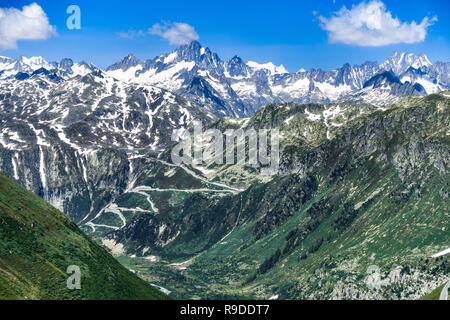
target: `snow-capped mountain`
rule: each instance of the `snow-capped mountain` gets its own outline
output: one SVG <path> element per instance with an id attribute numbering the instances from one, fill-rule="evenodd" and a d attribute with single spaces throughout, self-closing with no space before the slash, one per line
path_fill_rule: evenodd
<path id="1" fill-rule="evenodd" d="M 450 88 L 449 62 L 437 62 L 432 64 L 425 54 L 419 55 L 395 52 L 381 64 L 374 62 L 366 62 L 360 65 L 345 64 L 340 68 L 328 72 L 320 69 L 302 70 L 290 74 L 283 65 L 277 66 L 270 62 L 261 64 L 253 61 L 244 62 L 240 57 L 236 56 L 227 61 L 222 61 L 218 55 L 195 40 L 189 44 L 180 46 L 172 52 L 155 58 L 143 61 L 131 54 L 106 69 L 106 74 L 122 82 L 154 86 L 171 92 L 217 116 L 248 117 L 254 114 L 261 107 L 271 103 L 283 103 L 287 102 L 306 103 L 314 102 L 321 103 L 343 100 L 380 105 L 394 102 L 412 92 L 416 94 L 429 94 L 439 92 Z M 85 62 L 75 63 L 70 59 L 49 63 L 40 57 L 27 58 L 21 57 L 15 60 L 5 57 L 0 57 L 0 79 L 24 79 L 43 69 L 53 72 L 53 76 L 66 80 L 100 70 L 93 65 Z M 379 91 L 381 87 L 373 88 L 364 84 L 382 71 L 391 71 L 399 79 L 400 83 L 387 83 L 382 95 Z"/>
<path id="2" fill-rule="evenodd" d="M 277 66 L 270 62 L 264 64 L 260 64 L 256 62 L 250 61 L 248 61 L 247 64 L 251 69 L 255 71 L 262 70 L 267 73 L 271 75 L 281 74 L 285 74 L 289 73 L 285 68 L 283 65 Z"/>
<path id="3" fill-rule="evenodd" d="M 53 69 L 53 66 L 46 61 L 41 57 L 33 57 L 29 58 L 22 56 L 14 60 L 9 58 L 3 57 L 0 58 L 0 79 L 4 79 L 15 76 L 19 73 L 31 73 L 41 68 L 44 68 L 48 70 Z"/>
<path id="4" fill-rule="evenodd" d="M 58 70 L 62 74 L 64 78 L 69 79 L 78 76 L 84 76 L 94 71 L 98 70 L 98 68 L 92 64 L 86 62 L 74 63 L 71 59 L 65 58 L 66 59 L 62 59 L 59 63 L 55 63 L 53 64 L 57 71 Z"/>
<path id="5" fill-rule="evenodd" d="M 248 116 L 252 113 L 245 106 L 231 87 L 229 82 L 224 75 L 225 71 L 224 64 L 216 54 L 195 41 L 187 45 L 181 46 L 171 53 L 156 58 L 152 60 L 142 61 L 137 60 L 133 55 L 129 55 L 121 61 L 107 68 L 107 73 L 112 76 L 123 81 L 148 84 L 163 88 L 185 97 L 195 103 L 204 107 L 219 116 L 232 116 L 237 117 Z"/>
<path id="6" fill-rule="evenodd" d="M 94 214 L 98 212 L 100 203 L 104 207 L 112 196 L 125 188 L 132 160 L 150 152 L 160 152 L 173 143 L 172 138 L 173 133 L 181 134 L 194 119 L 207 123 L 214 121 L 215 117 L 204 109 L 166 90 L 147 85 L 142 85 L 118 81 L 100 70 L 66 80 L 56 76 L 57 71 L 51 71 L 41 68 L 22 80 L 17 77 L 0 81 L 0 170 L 8 174 L 23 185 L 73 217 L 77 222 L 90 213 Z"/>
<path id="7" fill-rule="evenodd" d="M 6 57 L 0 57 L 0 80 L 10 79 L 14 77 L 19 73 L 31 75 L 34 72 L 40 69 L 45 69 L 48 71 L 54 71 L 61 77 L 65 79 L 69 79 L 78 75 L 83 76 L 93 71 L 98 70 L 94 65 L 86 62 L 75 63 L 70 59 L 62 59 L 61 62 L 48 62 L 41 57 L 33 57 L 29 58 L 22 56 L 14 60 Z"/>
<path id="8" fill-rule="evenodd" d="M 272 103 L 292 102 L 303 103 L 313 102 L 324 103 L 338 100 L 348 95 L 352 96 L 361 90 L 370 91 L 363 85 L 380 71 L 391 71 L 402 81 L 397 86 L 419 83 L 425 90 L 415 91 L 428 94 L 437 92 L 450 88 L 448 70 L 446 63 L 437 63 L 433 65 L 425 54 L 418 55 L 395 52 L 381 64 L 374 62 L 366 62 L 361 65 L 344 65 L 338 69 L 330 71 L 315 69 L 308 71 L 301 69 L 295 73 L 290 73 L 282 66 L 276 66 L 272 63 L 261 64 L 251 61 L 245 62 L 237 56 L 227 61 L 222 61 L 217 54 L 193 40 L 190 44 L 181 46 L 174 51 L 151 60 L 142 61 L 131 55 L 109 67 L 106 72 L 115 78 L 125 81 L 151 84 L 174 92 L 206 108 L 218 116 L 247 117 L 263 106 Z M 411 90 L 394 88 L 390 91 L 389 102 L 395 101 Z M 360 103 L 374 103 L 373 99 L 364 100 L 364 94 Z M 421 70 L 412 77 L 411 73 L 413 69 Z M 375 103 L 382 104 L 381 98 Z M 385 93 L 381 97 L 386 98 Z"/>
<path id="9" fill-rule="evenodd" d="M 417 69 L 424 67 L 430 67 L 432 64 L 428 58 L 425 54 L 416 55 L 411 53 L 401 53 L 396 51 L 380 65 L 380 68 L 388 71 L 391 70 L 396 74 L 399 75 L 407 71 L 411 67 Z"/>
<path id="10" fill-rule="evenodd" d="M 218 252 L 216 243 L 223 246 L 218 256 L 225 263 L 224 274 L 235 282 L 266 289 L 256 297 L 264 299 L 277 290 L 287 298 L 307 298 L 312 291 L 304 291 L 305 284 L 315 291 L 320 285 L 309 280 L 301 284 L 304 274 L 299 272 L 286 289 L 259 285 L 266 282 L 267 262 L 276 258 L 269 268 L 278 268 L 279 258 L 305 262 L 309 270 L 331 273 L 337 284 L 361 274 L 361 264 L 349 271 L 347 266 L 373 246 L 373 241 L 361 247 L 369 235 L 383 250 L 371 256 L 386 258 L 384 246 L 390 235 L 415 252 L 420 235 L 407 242 L 426 223 L 439 232 L 446 219 L 445 207 L 433 205 L 448 201 L 448 139 L 450 91 L 427 97 L 406 99 L 392 106 L 386 106 L 406 96 L 437 92 L 449 87 L 449 63 L 430 64 L 425 56 L 395 54 L 380 66 L 376 61 L 354 66 L 347 64 L 336 70 L 311 69 L 290 73 L 283 67 L 268 63 L 245 62 L 236 56 L 226 62 L 196 41 L 154 59 L 142 61 L 130 55 L 103 71 L 88 63 L 75 63 L 68 58 L 51 64 L 39 57 L 12 59 L 0 56 L 0 171 L 69 215 L 72 220 L 94 236 L 101 236 L 103 244 L 121 254 L 172 263 L 197 257 L 209 259 L 196 261 L 186 270 L 190 272 L 214 272 L 213 256 Z M 235 164 L 215 165 L 216 153 L 203 152 L 208 133 L 191 150 L 199 150 L 212 161 L 206 165 L 188 166 L 169 163 L 173 136 L 181 136 L 194 120 L 200 120 L 211 128 L 257 129 L 276 128 L 280 133 L 279 176 L 255 178 L 260 170 L 241 161 Z M 329 265 L 330 253 L 337 248 L 336 241 L 358 244 L 344 249 L 335 266 Z M 329 288 L 339 286 L 329 282 L 315 298 L 330 298 Z M 415 255 L 411 266 L 436 268 L 431 264 L 415 264 L 426 250 Z M 299 102 L 336 102 L 328 104 L 270 104 L 270 102 Z M 275 255 L 268 255 L 266 243 L 276 239 Z M 406 223 L 414 227 L 399 237 L 397 230 Z M 390 226 L 381 235 L 375 226 L 386 226 L 388 217 Z M 372 297 L 381 298 L 388 292 L 399 293 L 389 288 Z M 235 266 L 236 262 L 245 267 L 227 270 L 226 265 Z M 225 116 L 250 117 L 245 119 L 217 118 Z M 256 257 L 261 266 L 248 265 Z M 425 249 L 436 245 L 433 236 Z M 391 260 L 396 264 L 397 256 L 391 255 Z M 246 239 L 242 244 L 232 239 Z M 280 276 L 293 278 L 291 273 Z M 224 261 L 223 252 L 229 253 Z"/>
<path id="11" fill-rule="evenodd" d="M 401 83 L 409 83 L 421 85 L 425 90 L 427 94 L 435 93 L 446 90 L 447 86 L 443 83 L 441 83 L 434 78 L 434 77 L 427 73 L 425 68 L 421 68 L 417 69 L 413 67 L 409 67 L 401 76 Z"/>
<path id="12" fill-rule="evenodd" d="M 357 91 L 339 99 L 338 101 L 354 104 L 370 104 L 382 108 L 387 105 L 395 103 L 398 99 L 398 97 L 403 97 L 415 95 L 425 95 L 426 91 L 420 83 L 416 82 L 409 82 L 407 81 L 403 83 L 392 71 L 386 71 L 382 70 L 364 84 L 363 88 Z"/>
<path id="13" fill-rule="evenodd" d="M 1 56 L 0 57 L 0 70 L 4 70 L 12 61 L 12 59 L 7 57 Z"/>
<path id="14" fill-rule="evenodd" d="M 213 115 L 168 91 L 148 85 L 140 85 L 121 82 L 109 76 L 101 70 L 64 81 L 54 77 L 52 73 L 35 71 L 31 76 L 25 79 L 14 78 L 0 82 L 0 91 L 2 95 L 0 102 L 1 118 L 4 130 L 0 136 L 0 145 L 5 148 L 25 148 L 36 139 L 38 145 L 66 144 L 77 149 L 108 146 L 132 150 L 138 148 L 161 149 L 171 142 L 172 131 L 186 128 L 194 120 L 210 121 L 214 119 Z M 28 127 L 25 133 L 17 129 L 23 126 Z"/>
<path id="15" fill-rule="evenodd" d="M 424 68 L 425 72 L 433 79 L 438 83 L 443 85 L 443 86 L 447 88 L 450 87 L 450 62 L 437 62 L 430 67 Z"/>

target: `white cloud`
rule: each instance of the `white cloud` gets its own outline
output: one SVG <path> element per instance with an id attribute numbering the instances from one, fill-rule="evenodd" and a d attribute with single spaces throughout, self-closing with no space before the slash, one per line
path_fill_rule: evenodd
<path id="1" fill-rule="evenodd" d="M 0 50 L 13 49 L 17 49 L 17 40 L 33 40 L 46 39 L 56 34 L 56 28 L 50 25 L 47 15 L 39 5 L 33 2 L 31 5 L 25 6 L 21 10 L 14 8 L 0 8 Z"/>
<path id="2" fill-rule="evenodd" d="M 175 22 L 173 23 L 166 23 L 162 25 L 158 23 L 149 28 L 149 33 L 154 35 L 158 35 L 168 40 L 172 44 L 179 45 L 188 43 L 191 41 L 199 39 L 199 36 L 195 30 L 191 25 L 184 23 Z"/>
<path id="3" fill-rule="evenodd" d="M 431 18 L 425 17 L 420 24 L 413 21 L 409 23 L 400 21 L 397 17 L 393 17 L 390 11 L 388 11 L 384 3 L 378 0 L 373 0 L 369 2 L 363 2 L 355 6 L 349 10 L 345 6 L 333 16 L 329 18 L 319 17 L 321 22 L 321 27 L 328 32 L 329 40 L 332 43 L 342 43 L 351 45 L 366 46 L 382 46 L 391 44 L 406 43 L 414 43 L 424 41 L 427 34 L 427 28 L 438 18 Z"/>

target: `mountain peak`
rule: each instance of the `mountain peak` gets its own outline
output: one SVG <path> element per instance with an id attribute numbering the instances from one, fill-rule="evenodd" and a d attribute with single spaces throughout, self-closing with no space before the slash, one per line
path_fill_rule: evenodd
<path id="1" fill-rule="evenodd" d="M 189 43 L 181 45 L 174 51 L 176 52 L 198 52 L 203 48 L 201 44 L 198 41 L 194 40 Z"/>
<path id="2" fill-rule="evenodd" d="M 241 58 L 236 55 L 235 56 L 225 63 L 224 66 L 228 73 L 226 76 L 231 77 L 247 77 L 249 74 L 249 67 L 245 64 Z"/>
<path id="3" fill-rule="evenodd" d="M 131 53 L 129 54 L 121 60 L 115 63 L 109 67 L 108 66 L 107 71 L 111 71 L 121 69 L 125 71 L 126 70 L 131 67 L 134 67 L 141 63 L 141 61 L 137 59 L 134 55 L 134 54 Z"/>
<path id="4" fill-rule="evenodd" d="M 289 73 L 285 68 L 283 65 L 276 66 L 271 62 L 269 62 L 262 64 L 253 61 L 249 61 L 248 60 L 247 65 L 256 71 L 261 70 L 265 70 L 269 71 L 272 75 L 279 74 L 284 74 Z"/>
<path id="5" fill-rule="evenodd" d="M 0 62 L 4 62 L 11 61 L 14 60 L 10 58 L 5 56 L 0 56 Z"/>
<path id="6" fill-rule="evenodd" d="M 428 57 L 423 53 L 418 55 L 413 53 L 404 53 L 395 51 L 392 55 L 385 60 L 380 66 L 383 70 L 392 70 L 396 75 L 400 75 L 400 74 L 405 72 L 411 66 L 417 69 L 424 67 L 428 67 L 432 65 Z"/>
<path id="7" fill-rule="evenodd" d="M 175 51 L 181 57 L 191 58 L 195 56 L 200 56 L 206 54 L 210 54 L 211 52 L 209 48 L 205 47 L 202 46 L 198 41 L 194 40 L 187 44 L 179 46 Z"/>
<path id="8" fill-rule="evenodd" d="M 217 54 L 213 52 L 207 47 L 202 46 L 198 41 L 193 41 L 188 44 L 178 47 L 172 54 L 177 57 L 177 61 L 182 60 L 190 62 L 195 62 L 195 64 L 201 68 L 206 69 L 217 69 L 222 62 Z"/>
<path id="9" fill-rule="evenodd" d="M 52 69 L 52 66 L 45 60 L 42 57 L 38 56 L 30 57 L 30 58 L 23 56 L 19 56 L 16 61 L 12 61 L 14 65 L 12 69 L 16 71 L 16 72 L 31 73 L 36 70 L 41 68 Z"/>
<path id="10" fill-rule="evenodd" d="M 243 60 L 238 56 L 236 55 L 230 59 L 229 62 L 229 63 L 238 64 L 243 63 Z"/>
<path id="11" fill-rule="evenodd" d="M 15 270 L 15 273 L 1 272 L 0 277 L 2 298 L 19 299 L 27 298 L 32 300 L 39 299 L 163 299 L 167 297 L 150 285 L 137 277 L 122 266 L 106 251 L 91 240 L 64 214 L 39 197 L 16 183 L 4 174 L 0 172 L 0 191 L 2 195 L 0 205 L 2 212 L 0 216 L 0 225 L 2 258 L 7 251 L 9 259 L 2 259 L 2 270 Z M 66 277 L 63 272 L 56 272 L 48 269 L 49 264 L 56 270 L 65 270 L 69 264 L 77 264 L 84 270 L 89 270 L 89 276 L 83 278 L 83 286 L 78 290 L 67 290 L 65 285 Z M 64 250 L 68 250 L 69 255 L 60 255 Z M 31 287 L 28 283 L 34 283 Z M 37 245 L 28 245 L 32 243 Z"/>
<path id="12" fill-rule="evenodd" d="M 200 41 L 194 40 L 192 40 L 188 45 L 191 47 L 202 47 L 202 45 L 198 42 Z"/>
<path id="13" fill-rule="evenodd" d="M 136 61 L 137 59 L 133 53 L 129 53 L 124 59 L 124 60 L 131 61 Z"/>
<path id="14" fill-rule="evenodd" d="M 387 83 L 392 84 L 394 83 L 401 84 L 401 82 L 399 78 L 391 71 L 388 71 L 382 70 L 379 72 L 374 76 L 370 79 L 364 83 L 363 87 L 366 88 L 372 86 L 375 88 L 380 87 Z"/>
<path id="15" fill-rule="evenodd" d="M 38 56 L 33 56 L 28 58 L 28 57 L 21 55 L 23 56 L 19 56 L 17 60 L 19 62 L 27 63 L 28 64 L 39 64 L 48 63 L 42 58 L 44 57 Z"/>
<path id="16" fill-rule="evenodd" d="M 72 59 L 68 58 L 64 58 L 59 62 L 58 67 L 64 70 L 67 70 L 71 68 L 74 64 Z"/>

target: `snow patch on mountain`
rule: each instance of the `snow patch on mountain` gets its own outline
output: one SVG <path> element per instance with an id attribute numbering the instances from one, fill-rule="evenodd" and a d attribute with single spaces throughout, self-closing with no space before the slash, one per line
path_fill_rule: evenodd
<path id="1" fill-rule="evenodd" d="M 428 67 L 432 65 L 428 57 L 424 54 L 417 55 L 412 53 L 401 53 L 396 51 L 380 65 L 380 68 L 388 71 L 392 70 L 395 74 L 399 75 L 405 72 L 410 67 L 414 67 L 412 68 L 418 69 L 422 67 Z"/>
<path id="2" fill-rule="evenodd" d="M 281 74 L 285 74 L 289 73 L 285 68 L 283 65 L 277 66 L 270 62 L 264 64 L 260 64 L 256 62 L 252 61 L 248 61 L 247 64 L 249 67 L 256 71 L 261 70 L 270 71 L 268 72 L 272 75 Z"/>

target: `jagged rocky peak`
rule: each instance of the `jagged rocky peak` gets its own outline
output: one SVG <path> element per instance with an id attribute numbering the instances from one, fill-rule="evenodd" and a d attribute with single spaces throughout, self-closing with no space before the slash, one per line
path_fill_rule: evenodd
<path id="1" fill-rule="evenodd" d="M 380 68 L 387 70 L 391 70 L 397 75 L 399 75 L 407 70 L 411 66 L 417 69 L 424 67 L 428 67 L 432 65 L 428 57 L 423 53 L 417 55 L 413 53 L 403 53 L 395 51 L 395 52 L 380 65 Z"/>
<path id="2" fill-rule="evenodd" d="M 182 59 L 183 60 L 199 62 L 201 57 L 204 56 L 210 55 L 211 53 L 210 49 L 206 47 L 204 47 L 197 41 L 192 41 L 188 44 L 182 45 L 178 47 L 175 51 L 177 53 L 178 57 Z"/>
<path id="3" fill-rule="evenodd" d="M 233 77 L 237 77 L 241 76 L 244 77 L 248 76 L 248 71 L 249 73 L 248 67 L 240 57 L 236 56 L 235 56 L 225 63 L 225 67 L 228 72 L 229 76 Z"/>
<path id="4" fill-rule="evenodd" d="M 424 69 L 423 67 L 419 68 L 415 68 L 411 66 L 411 67 L 408 68 L 403 75 L 424 75 L 427 73 L 422 69 Z"/>
<path id="5" fill-rule="evenodd" d="M 69 58 L 64 58 L 59 62 L 58 67 L 59 68 L 63 70 L 67 70 L 71 69 L 71 68 L 74 64 L 73 60 Z"/>
<path id="6" fill-rule="evenodd" d="M 140 64 L 142 62 L 133 55 L 135 54 L 130 53 L 124 58 L 120 61 L 114 64 L 107 68 L 107 71 L 109 71 L 121 69 L 125 71 L 126 70 L 132 67 L 134 67 Z"/>
<path id="7" fill-rule="evenodd" d="M 222 72 L 222 62 L 217 53 L 212 52 L 208 47 L 204 47 L 197 41 L 193 41 L 188 44 L 180 46 L 170 55 L 168 57 L 175 54 L 177 57 L 174 61 L 181 61 L 194 62 L 200 69 L 213 70 L 217 72 Z M 171 61 L 164 61 L 167 63 Z"/>
<path id="8" fill-rule="evenodd" d="M 40 64 L 44 64 L 48 63 L 42 58 L 44 57 L 37 56 L 31 57 L 29 58 L 25 56 L 19 56 L 16 62 L 26 64 L 33 64 L 35 65 Z"/>
<path id="9" fill-rule="evenodd" d="M 25 80 L 29 78 L 31 76 L 27 73 L 21 72 L 18 72 L 14 77 L 14 79 L 19 80 Z"/>
<path id="10" fill-rule="evenodd" d="M 231 65 L 239 65 L 244 64 L 243 60 L 238 56 L 236 55 L 227 62 Z"/>
<path id="11" fill-rule="evenodd" d="M 2 56 L 0 56 L 0 63 L 4 63 L 11 62 L 14 60 L 8 57 Z"/>
<path id="12" fill-rule="evenodd" d="M 58 83 L 64 80 L 63 75 L 58 69 L 54 68 L 55 69 L 50 69 L 42 67 L 36 70 L 32 73 L 31 74 L 25 73 L 18 73 L 15 78 L 18 80 L 34 79 L 38 79 L 39 85 L 42 89 L 48 88 L 49 84 L 48 85 L 48 81 L 51 81 L 55 83 Z M 44 80 L 45 81 L 40 81 L 40 80 Z"/>
<path id="13" fill-rule="evenodd" d="M 93 71 L 82 76 L 80 81 L 86 83 L 90 83 L 95 84 L 100 79 L 104 79 L 105 77 L 109 77 L 108 75 L 101 70 L 99 69 L 97 69 Z"/>
<path id="14" fill-rule="evenodd" d="M 336 70 L 336 78 L 335 82 L 338 83 L 345 83 L 346 78 L 350 76 L 354 68 L 348 63 L 345 63 L 342 67 Z M 355 66 L 356 69 L 359 66 Z"/>
<path id="15" fill-rule="evenodd" d="M 370 104 L 381 107 L 394 103 L 400 99 L 398 98 L 414 95 L 422 95 L 426 94 L 424 87 L 418 83 L 412 83 L 408 82 L 402 83 L 400 79 L 391 71 L 380 70 L 377 74 L 364 83 L 363 89 L 351 93 L 338 99 L 340 102 L 344 102 L 356 104 Z"/>
<path id="16" fill-rule="evenodd" d="M 441 83 L 446 87 L 450 87 L 450 62 L 442 62 L 438 61 L 431 66 L 427 68 L 428 73 L 440 83 Z"/>
<path id="17" fill-rule="evenodd" d="M 98 68 L 92 63 L 84 61 L 80 61 L 82 62 L 78 63 L 78 66 L 83 67 L 91 71 L 97 71 L 101 69 Z"/>
<path id="18" fill-rule="evenodd" d="M 378 62 L 376 61 L 366 61 L 360 66 L 363 67 L 376 67 L 378 66 Z"/>
<path id="19" fill-rule="evenodd" d="M 371 87 L 378 88 L 383 86 L 387 84 L 395 84 L 393 83 L 401 84 L 401 82 L 399 78 L 391 71 L 380 70 L 375 76 L 374 76 L 370 79 L 364 83 L 364 88 Z"/>
<path id="20" fill-rule="evenodd" d="M 14 69 L 15 70 L 19 72 L 31 72 L 38 69 L 42 67 L 48 67 L 49 64 L 41 57 L 34 57 L 28 58 L 24 56 L 20 56 L 15 62 Z"/>

